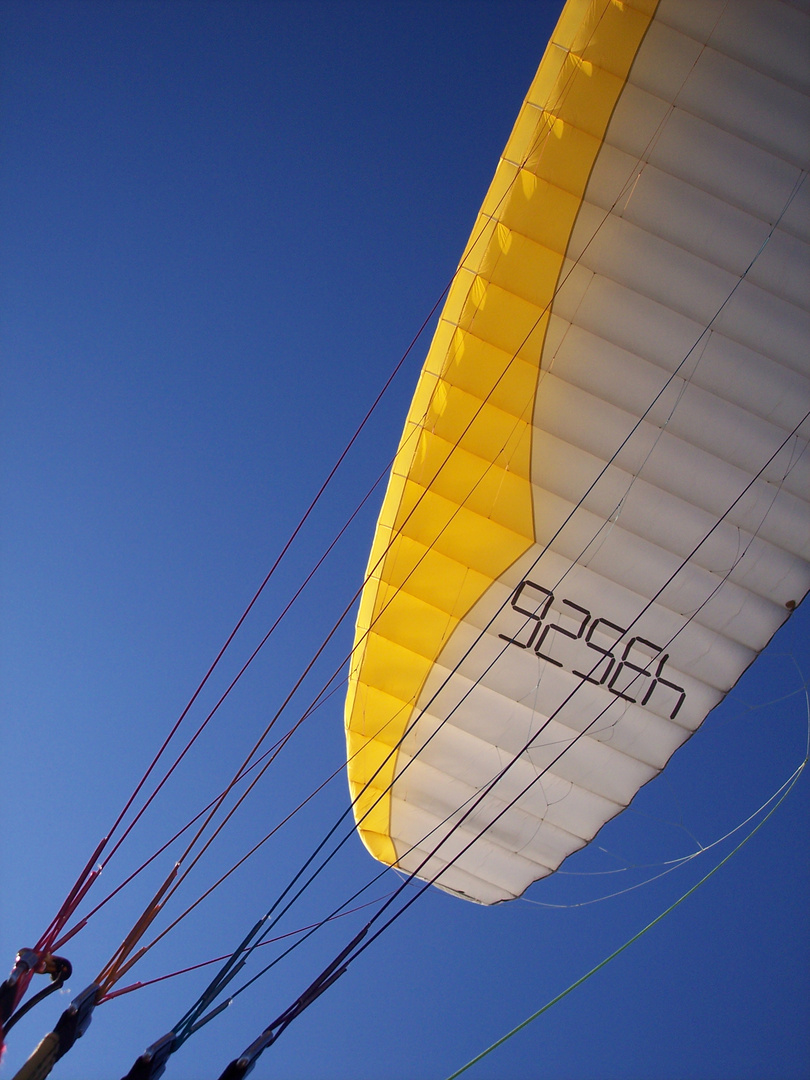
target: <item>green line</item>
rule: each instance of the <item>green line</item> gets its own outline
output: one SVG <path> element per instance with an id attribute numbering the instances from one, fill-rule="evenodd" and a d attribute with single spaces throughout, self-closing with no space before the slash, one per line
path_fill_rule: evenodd
<path id="1" fill-rule="evenodd" d="M 715 866 L 702 878 L 647 925 L 602 961 L 510 1031 L 449 1076 L 445 1080 L 454 1080 L 495 1050 L 539 1017 L 598 972 L 667 916 L 711 877 L 743 847 L 765 823 L 786 798 L 799 778 L 808 760 L 807 756 L 795 773 L 791 782 L 780 798 L 757 825 Z"/>

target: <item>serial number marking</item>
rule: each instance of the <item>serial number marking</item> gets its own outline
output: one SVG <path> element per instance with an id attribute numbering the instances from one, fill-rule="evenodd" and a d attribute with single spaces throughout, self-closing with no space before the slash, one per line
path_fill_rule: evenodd
<path id="1" fill-rule="evenodd" d="M 563 597 L 561 602 L 576 625 L 575 631 L 545 620 L 555 598 L 553 592 L 525 578 L 515 591 L 510 601 L 513 610 L 525 617 L 523 625 L 514 637 L 501 633 L 500 638 L 521 649 L 531 649 L 540 658 L 556 666 L 566 668 L 574 675 L 594 685 L 605 686 L 611 693 L 630 703 L 638 703 L 640 690 L 645 689 L 639 704 L 646 706 L 657 692 L 659 700 L 664 691 L 677 696 L 669 718 L 674 720 L 687 697 L 684 689 L 662 676 L 669 657 L 661 647 L 640 636 L 630 637 L 618 660 L 613 651 L 627 632 L 626 628 L 602 617 L 593 617 L 589 610 Z M 590 671 L 577 670 L 549 653 L 558 639 L 547 640 L 554 631 L 573 641 L 582 641 L 599 659 L 590 654 L 584 654 L 592 663 Z M 603 637 L 616 635 L 612 647 L 606 648 L 593 639 L 597 633 Z M 635 685 L 639 687 L 633 697 L 629 692 Z M 648 670 L 654 662 L 655 671 Z M 639 679 L 650 681 L 638 684 Z"/>

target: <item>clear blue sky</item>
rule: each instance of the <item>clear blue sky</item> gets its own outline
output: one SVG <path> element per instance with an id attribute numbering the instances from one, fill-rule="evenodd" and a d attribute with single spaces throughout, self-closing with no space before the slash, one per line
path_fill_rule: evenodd
<path id="1" fill-rule="evenodd" d="M 1 896 L 0 965 L 38 937 L 167 732 L 342 448 L 450 277 L 559 9 L 554 3 L 41 2 L 0 2 L 2 373 Z M 438 893 L 422 897 L 265 1055 L 253 1075 L 298 1080 L 440 1080 L 623 943 L 714 865 L 720 848 L 657 883 L 583 907 L 659 871 L 643 870 L 708 844 L 756 810 L 802 760 L 807 732 L 806 705 L 799 692 L 810 669 L 810 610 L 804 608 L 658 780 L 566 870 L 513 904 L 485 910 Z M 810 968 L 808 858 L 810 787 L 805 776 L 781 809 L 734 859 L 642 941 L 468 1075 L 479 1078 L 790 1080 L 810 1073 Z M 99 899 L 222 787 L 361 581 L 381 493 L 377 491 L 279 638 L 273 640 L 96 887 Z M 230 951 L 349 802 L 343 776 L 135 969 L 143 980 Z M 417 349 L 328 498 L 246 627 L 216 686 L 222 689 L 393 452 L 428 341 Z M 337 692 L 306 724 L 172 907 L 178 911 L 341 763 L 343 693 Z M 187 1043 L 166 1071 L 175 1080 L 214 1078 L 297 995 L 361 924 L 355 915 L 314 938 Z M 64 1080 L 110 1080 L 177 1021 L 205 984 L 197 972 L 99 1006 L 90 1030 L 53 1073 Z M 74 963 L 73 993 L 92 981 L 166 872 L 170 861 L 144 874 L 64 949 Z M 325 914 L 377 871 L 354 838 L 286 925 L 290 930 Z M 70 1000 L 64 992 L 18 1023 L 0 1076 L 10 1076 Z M 351 618 L 330 650 L 335 666 L 351 644 Z"/>

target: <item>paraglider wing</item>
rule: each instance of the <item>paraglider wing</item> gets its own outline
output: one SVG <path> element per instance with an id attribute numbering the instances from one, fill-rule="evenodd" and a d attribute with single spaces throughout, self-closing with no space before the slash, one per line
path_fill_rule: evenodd
<path id="1" fill-rule="evenodd" d="M 517 896 L 585 844 L 653 778 L 734 684 L 810 588 L 810 423 L 810 279 L 807 15 L 783 3 L 692 4 L 568 0 L 521 110 L 453 283 L 410 409 L 375 536 L 358 619 L 346 712 L 349 783 L 361 837 L 374 856 L 466 898 L 489 904 Z"/>

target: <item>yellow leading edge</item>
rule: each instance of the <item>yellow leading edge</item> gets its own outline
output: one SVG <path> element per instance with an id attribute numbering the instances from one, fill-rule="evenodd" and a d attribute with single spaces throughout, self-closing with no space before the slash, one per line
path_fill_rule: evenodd
<path id="1" fill-rule="evenodd" d="M 350 791 L 359 832 L 372 855 L 391 866 L 398 861 L 390 835 L 391 793 L 399 746 L 429 671 L 462 618 L 536 540 L 530 477 L 532 415 L 549 312 L 585 189 L 616 103 L 658 3 L 568 0 L 519 114 L 455 276 L 409 412 L 377 526 L 358 615 L 345 716 Z"/>

